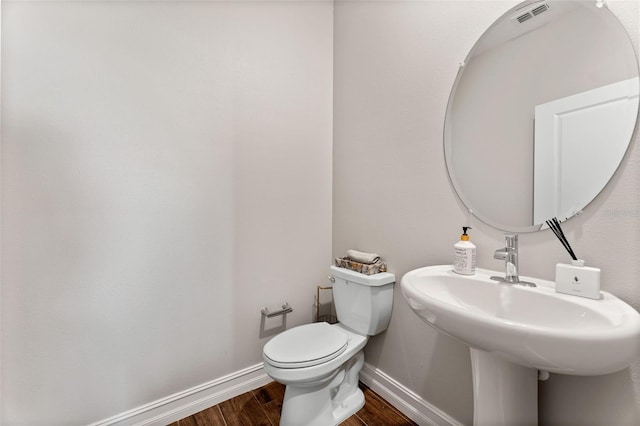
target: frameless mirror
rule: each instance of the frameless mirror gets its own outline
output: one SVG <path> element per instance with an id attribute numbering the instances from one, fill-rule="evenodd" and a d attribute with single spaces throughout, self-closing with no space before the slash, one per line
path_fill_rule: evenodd
<path id="1" fill-rule="evenodd" d="M 632 138 L 638 115 L 638 64 L 633 46 L 623 26 L 603 2 L 587 1 L 547 0 L 523 2 L 500 17 L 478 40 L 460 68 L 448 103 L 444 134 L 445 159 L 452 184 L 463 203 L 480 220 L 499 229 L 512 232 L 530 232 L 539 230 L 546 220 L 555 217 L 565 220 L 578 213 L 596 197 L 616 171 Z"/>

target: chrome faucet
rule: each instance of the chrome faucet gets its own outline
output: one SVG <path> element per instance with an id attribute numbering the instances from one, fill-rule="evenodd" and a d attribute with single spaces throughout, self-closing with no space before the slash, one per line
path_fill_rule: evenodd
<path id="1" fill-rule="evenodd" d="M 495 251 L 494 258 L 505 261 L 505 277 L 490 277 L 493 279 L 508 283 L 535 287 L 536 285 L 530 282 L 520 281 L 519 277 L 518 262 L 518 234 L 505 234 L 505 247 Z"/>

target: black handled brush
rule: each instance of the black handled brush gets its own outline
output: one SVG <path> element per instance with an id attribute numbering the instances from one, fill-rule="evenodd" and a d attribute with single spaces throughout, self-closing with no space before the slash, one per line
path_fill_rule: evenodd
<path id="1" fill-rule="evenodd" d="M 560 223 L 556 217 L 555 217 L 550 220 L 547 220 L 546 223 L 560 241 L 564 247 L 568 252 L 573 260 L 578 260 L 566 237 L 561 228 Z"/>

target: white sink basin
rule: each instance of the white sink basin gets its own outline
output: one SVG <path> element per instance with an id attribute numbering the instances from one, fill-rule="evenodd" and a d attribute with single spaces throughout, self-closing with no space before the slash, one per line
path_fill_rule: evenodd
<path id="1" fill-rule="evenodd" d="M 601 301 L 555 293 L 554 283 L 529 277 L 520 278 L 538 285 L 534 288 L 497 282 L 489 277 L 504 274 L 479 268 L 475 276 L 465 276 L 454 273 L 450 264 L 417 269 L 405 274 L 401 281 L 402 292 L 412 309 L 426 322 L 440 331 L 465 343 L 472 348 L 483 350 L 518 365 L 557 373 L 577 375 L 597 375 L 611 373 L 628 367 L 640 354 L 640 314 L 627 304 L 609 293 L 603 292 Z"/>

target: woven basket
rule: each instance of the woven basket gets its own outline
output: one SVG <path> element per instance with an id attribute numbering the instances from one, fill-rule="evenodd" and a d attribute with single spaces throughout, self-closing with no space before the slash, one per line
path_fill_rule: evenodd
<path id="1" fill-rule="evenodd" d="M 342 258 L 335 258 L 335 264 L 336 266 L 344 268 L 368 275 L 371 275 L 382 272 L 386 272 L 386 264 L 383 262 L 379 262 L 372 264 L 365 264 L 358 262 L 354 261 L 347 257 Z"/>

